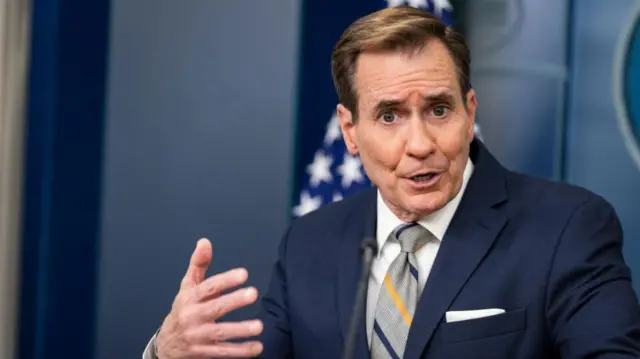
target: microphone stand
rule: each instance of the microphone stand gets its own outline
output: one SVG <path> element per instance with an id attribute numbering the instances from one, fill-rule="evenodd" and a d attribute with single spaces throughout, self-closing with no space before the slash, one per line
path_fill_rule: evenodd
<path id="1" fill-rule="evenodd" d="M 377 243 L 375 238 L 366 238 L 363 243 L 361 249 L 363 253 L 363 265 L 361 278 L 358 284 L 357 293 L 351 318 L 347 340 L 342 359 L 351 359 L 355 346 L 361 315 L 364 310 L 366 291 L 371 269 L 372 262 L 378 251 Z"/>

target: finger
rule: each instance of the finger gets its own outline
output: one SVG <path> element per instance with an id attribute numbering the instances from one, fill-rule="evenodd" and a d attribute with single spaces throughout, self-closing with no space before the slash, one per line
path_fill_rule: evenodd
<path id="1" fill-rule="evenodd" d="M 247 341 L 249 342 L 237 343 L 220 343 L 209 345 L 195 346 L 192 351 L 197 356 L 221 358 L 249 358 L 257 356 L 263 351 L 263 345 L 257 341 Z"/>
<path id="2" fill-rule="evenodd" d="M 189 266 L 181 284 L 181 289 L 186 289 L 194 287 L 204 281 L 205 274 L 212 258 L 212 246 L 209 240 L 204 237 L 197 242 L 196 247 L 190 259 Z"/>
<path id="3" fill-rule="evenodd" d="M 196 287 L 196 299 L 200 301 L 205 301 L 220 296 L 223 292 L 236 287 L 244 283 L 248 278 L 248 273 L 246 269 L 242 268 L 236 268 L 220 274 L 215 275 L 207 279 Z"/>
<path id="4" fill-rule="evenodd" d="M 214 344 L 218 342 L 236 339 L 246 339 L 261 334 L 264 326 L 260 320 L 248 320 L 250 321 L 236 322 L 210 323 L 199 326 L 191 331 L 189 334 L 189 341 L 193 343 L 210 344 Z"/>
<path id="5" fill-rule="evenodd" d="M 236 290 L 234 292 L 223 295 L 213 300 L 204 303 L 202 307 L 198 309 L 201 314 L 201 317 L 206 321 L 216 320 L 235 310 L 253 303 L 257 300 L 258 293 L 256 288 L 251 287 Z"/>

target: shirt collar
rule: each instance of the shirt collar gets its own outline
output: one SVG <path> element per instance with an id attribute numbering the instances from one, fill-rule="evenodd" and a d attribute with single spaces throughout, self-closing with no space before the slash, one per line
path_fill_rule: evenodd
<path id="1" fill-rule="evenodd" d="M 449 225 L 458 207 L 474 169 L 472 161 L 468 158 L 463 174 L 463 181 L 460 189 L 456 196 L 443 207 L 419 220 L 417 222 L 431 232 L 438 240 L 442 240 Z M 377 230 L 376 235 L 378 247 L 381 250 L 390 233 L 398 226 L 405 223 L 396 217 L 383 200 L 379 190 L 377 192 Z"/>

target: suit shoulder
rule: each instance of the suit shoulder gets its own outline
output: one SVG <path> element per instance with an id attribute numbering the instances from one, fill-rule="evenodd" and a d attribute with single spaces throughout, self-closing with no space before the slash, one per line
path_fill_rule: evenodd
<path id="1" fill-rule="evenodd" d="M 376 188 L 370 188 L 351 195 L 340 201 L 324 205 L 316 210 L 306 214 L 294 220 L 291 225 L 292 228 L 303 228 L 307 230 L 311 228 L 321 227 L 325 229 L 334 225 L 341 223 L 354 215 L 362 215 L 363 210 L 365 210 L 370 206 L 375 206 L 376 202 Z"/>
<path id="2" fill-rule="evenodd" d="M 521 173 L 513 172 L 509 172 L 507 179 L 507 186 L 509 195 L 517 198 L 528 204 L 536 204 L 537 206 L 552 207 L 556 209 L 564 208 L 569 211 L 574 211 L 578 208 L 586 204 L 602 208 L 613 209 L 612 205 L 602 196 L 584 187 L 569 183 L 539 178 Z"/>
<path id="3" fill-rule="evenodd" d="M 367 189 L 351 195 L 340 201 L 325 205 L 316 210 L 297 218 L 292 221 L 281 243 L 281 249 L 289 253 L 294 253 L 294 262 L 305 268 L 313 264 L 315 260 L 324 260 L 332 256 L 327 257 L 327 253 L 336 253 L 339 249 L 346 233 L 361 223 L 365 223 L 369 216 L 375 214 L 376 198 L 376 189 Z"/>

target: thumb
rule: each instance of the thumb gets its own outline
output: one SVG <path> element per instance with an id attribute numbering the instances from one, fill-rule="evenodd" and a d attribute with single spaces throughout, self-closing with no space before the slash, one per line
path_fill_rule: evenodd
<path id="1" fill-rule="evenodd" d="M 186 289 L 194 287 L 203 281 L 207 270 L 212 258 L 212 247 L 211 243 L 208 239 L 204 238 L 198 241 L 195 249 L 191 256 L 189 266 L 181 284 L 181 289 Z"/>

